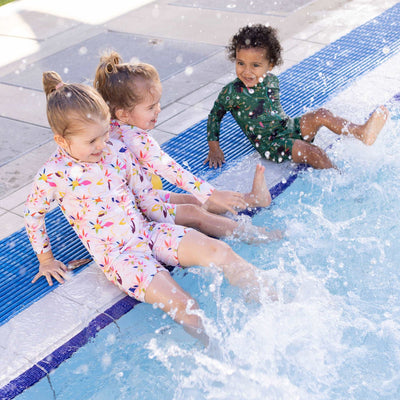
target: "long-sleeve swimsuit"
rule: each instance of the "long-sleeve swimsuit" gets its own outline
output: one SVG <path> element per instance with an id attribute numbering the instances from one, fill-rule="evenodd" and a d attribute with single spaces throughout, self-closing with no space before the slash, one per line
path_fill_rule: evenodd
<path id="1" fill-rule="evenodd" d="M 173 224 L 174 220 L 169 211 L 170 205 L 164 203 L 153 189 L 137 161 L 122 142 L 110 139 L 99 162 L 92 163 L 77 161 L 60 148 L 53 154 L 36 176 L 31 193 L 28 197 L 25 210 L 25 223 L 28 235 L 34 250 L 38 254 L 44 253 L 50 250 L 50 242 L 45 225 L 45 215 L 49 210 L 53 201 L 57 202 L 65 216 L 95 261 L 109 279 L 129 295 L 144 302 L 146 289 L 157 272 L 165 269 L 163 265 L 178 266 L 177 251 L 180 241 L 189 229 Z"/>
<path id="2" fill-rule="evenodd" d="M 150 180 L 151 174 L 155 174 L 163 178 L 174 185 L 194 195 L 203 205 L 215 189 L 214 187 L 207 182 L 195 176 L 184 168 L 166 153 L 162 150 L 156 140 L 146 131 L 131 125 L 124 124 L 117 120 L 111 120 L 110 137 L 121 140 L 137 158 L 142 168 Z M 169 192 L 160 190 L 160 195 L 164 201 L 169 201 Z"/>
<path id="3" fill-rule="evenodd" d="M 221 91 L 208 117 L 207 136 L 207 141 L 219 141 L 221 120 L 226 113 L 230 112 L 253 146 L 261 156 L 276 162 L 281 162 L 291 158 L 293 143 L 297 140 L 303 140 L 300 130 L 300 121 L 301 117 L 289 118 L 284 111 L 280 103 L 279 80 L 274 74 L 267 74 L 262 82 L 251 88 L 247 88 L 238 78 L 224 87 Z"/>

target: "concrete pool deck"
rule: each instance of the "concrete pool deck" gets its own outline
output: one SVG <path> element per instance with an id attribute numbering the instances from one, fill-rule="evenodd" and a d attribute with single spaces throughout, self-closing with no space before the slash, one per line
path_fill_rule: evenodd
<path id="1" fill-rule="evenodd" d="M 276 73 L 283 71 L 396 4 L 395 0 L 386 0 L 378 3 L 371 0 L 333 1 L 322 0 L 312 1 L 280 2 L 267 11 L 263 2 L 255 1 L 248 4 L 237 1 L 212 2 L 208 0 L 196 1 L 163 0 L 159 1 L 141 0 L 132 1 L 116 0 L 112 6 L 99 6 L 93 1 L 78 2 L 74 0 L 60 4 L 50 0 L 19 0 L 0 7 L 0 46 L 3 51 L 0 64 L 0 208 L 1 239 L 23 227 L 23 206 L 34 175 L 53 149 L 54 144 L 45 114 L 45 98 L 41 88 L 41 72 L 51 69 L 59 72 L 65 81 L 91 83 L 101 51 L 112 48 L 117 50 L 126 61 L 135 58 L 154 64 L 159 70 L 163 85 L 162 112 L 153 134 L 161 144 L 206 117 L 217 94 L 223 85 L 233 77 L 234 66 L 226 59 L 224 47 L 233 33 L 241 26 L 251 22 L 267 23 L 278 28 L 284 51 L 284 64 Z"/>

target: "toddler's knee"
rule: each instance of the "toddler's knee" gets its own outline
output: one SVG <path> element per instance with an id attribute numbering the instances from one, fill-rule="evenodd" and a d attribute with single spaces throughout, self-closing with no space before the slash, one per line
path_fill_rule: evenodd
<path id="1" fill-rule="evenodd" d="M 209 248 L 210 253 L 212 261 L 215 265 L 224 264 L 226 264 L 230 262 L 235 254 L 231 247 L 226 243 L 220 240 L 216 239 L 210 239 L 211 242 Z"/>
<path id="2" fill-rule="evenodd" d="M 320 109 L 316 110 L 315 115 L 316 120 L 322 123 L 325 123 L 326 119 L 332 117 L 332 114 L 328 109 L 324 108 L 318 108 Z"/>

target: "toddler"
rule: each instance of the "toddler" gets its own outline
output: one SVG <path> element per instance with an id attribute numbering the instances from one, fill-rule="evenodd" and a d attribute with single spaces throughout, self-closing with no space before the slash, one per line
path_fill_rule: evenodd
<path id="1" fill-rule="evenodd" d="M 47 114 L 58 148 L 36 175 L 32 190 L 27 199 L 25 211 L 26 230 L 39 262 L 39 270 L 32 282 L 44 275 L 51 286 L 53 277 L 61 284 L 66 277 L 67 267 L 54 258 L 45 226 L 45 215 L 49 210 L 53 201 L 57 202 L 69 222 L 91 255 L 108 279 L 129 295 L 141 301 L 157 305 L 179 323 L 191 334 L 206 344 L 208 339 L 196 310 L 198 304 L 175 281 L 164 267 L 166 265 L 186 267 L 196 265 L 207 267 L 214 265 L 219 266 L 230 283 L 243 289 L 250 296 L 258 298 L 262 290 L 269 291 L 265 282 L 259 285 L 256 268 L 240 257 L 224 242 L 210 238 L 195 230 L 174 224 L 166 204 L 160 199 L 135 158 L 119 140 L 109 139 L 110 116 L 108 107 L 97 91 L 86 85 L 64 83 L 56 72 L 43 73 L 43 84 L 47 99 Z"/>
<path id="2" fill-rule="evenodd" d="M 278 231 L 268 232 L 263 228 L 250 227 L 243 223 L 207 212 L 220 213 L 230 211 L 236 214 L 235 208 L 242 209 L 248 207 L 267 207 L 272 200 L 264 178 L 264 169 L 261 165 L 257 166 L 251 192 L 244 195 L 230 191 L 218 191 L 206 181 L 198 178 L 183 168 L 173 159 L 163 151 L 148 131 L 154 128 L 160 109 L 160 101 L 162 90 L 160 79 L 156 69 L 151 65 L 143 63 L 135 64 L 123 63 L 121 58 L 117 52 L 113 51 L 102 57 L 96 71 L 94 85 L 109 106 L 112 118 L 111 122 L 110 137 L 120 139 L 136 157 L 149 178 L 153 174 L 157 174 L 182 189 L 186 190 L 189 194 L 160 191 L 161 198 L 170 204 L 176 223 L 198 229 L 207 234 L 216 237 L 221 237 L 239 233 L 244 238 L 252 242 L 278 238 L 282 235 Z"/>
<path id="3" fill-rule="evenodd" d="M 210 167 L 219 167 L 225 162 L 223 152 L 219 145 L 220 124 L 225 113 L 229 111 L 257 151 L 261 156 L 276 162 L 281 162 L 289 159 L 296 163 L 306 163 L 315 168 L 321 169 L 335 167 L 323 150 L 312 143 L 316 134 L 320 127 L 324 126 L 337 134 L 352 135 L 367 145 L 373 144 L 386 121 L 388 114 L 388 110 L 382 106 L 375 110 L 365 124 L 361 125 L 354 124 L 334 115 L 329 111 L 322 108 L 295 118 L 289 118 L 285 113 L 280 103 L 278 78 L 269 72 L 276 66 L 282 63 L 281 54 L 281 46 L 278 40 L 275 29 L 261 24 L 244 26 L 233 37 L 227 49 L 230 60 L 235 62 L 237 78 L 222 89 L 208 117 L 207 134 L 209 153 L 204 163 L 208 163 Z"/>

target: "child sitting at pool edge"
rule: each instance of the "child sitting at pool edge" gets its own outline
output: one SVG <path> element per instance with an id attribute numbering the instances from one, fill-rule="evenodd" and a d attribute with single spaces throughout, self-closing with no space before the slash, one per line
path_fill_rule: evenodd
<path id="1" fill-rule="evenodd" d="M 375 110 L 365 124 L 357 125 L 334 115 L 328 110 L 322 108 L 295 118 L 289 118 L 285 113 L 280 103 L 278 78 L 269 72 L 276 66 L 282 64 L 281 47 L 274 28 L 260 24 L 243 26 L 232 38 L 227 48 L 229 59 L 235 62 L 237 78 L 222 89 L 208 117 L 207 134 L 209 153 L 204 162 L 215 168 L 220 167 L 225 161 L 223 151 L 219 145 L 220 125 L 223 116 L 229 111 L 259 154 L 264 158 L 277 162 L 291 160 L 296 163 L 305 163 L 317 169 L 332 168 L 334 165 L 323 150 L 312 143 L 319 129 L 324 126 L 337 134 L 352 135 L 367 145 L 372 145 L 386 122 L 388 111 L 383 105 Z"/>
<path id="2" fill-rule="evenodd" d="M 64 83 L 56 72 L 43 73 L 43 84 L 47 99 L 47 117 L 58 147 L 37 174 L 25 206 L 25 223 L 28 236 L 39 261 L 39 270 L 32 282 L 44 276 L 51 286 L 53 277 L 62 284 L 66 277 L 67 269 L 65 265 L 54 258 L 45 226 L 45 215 L 55 200 L 67 219 L 94 260 L 109 280 L 127 294 L 141 301 L 157 305 L 190 333 L 207 345 L 208 339 L 199 316 L 195 311 L 198 307 L 194 299 L 173 279 L 164 265 L 188 267 L 196 265 L 206 267 L 219 266 L 230 283 L 243 289 L 248 296 L 258 300 L 263 292 L 269 293 L 267 282 L 258 276 L 257 268 L 240 257 L 226 243 L 209 237 L 195 230 L 174 224 L 168 210 L 168 205 L 162 201 L 133 156 L 119 140 L 109 139 L 110 116 L 108 107 L 97 91 L 86 85 Z"/>
<path id="3" fill-rule="evenodd" d="M 264 166 L 257 165 L 251 192 L 244 195 L 237 192 L 216 190 L 213 186 L 186 170 L 161 149 L 157 142 L 148 131 L 154 128 L 160 111 L 160 102 L 162 87 L 157 70 L 152 65 L 144 63 L 123 63 L 119 54 L 113 50 L 102 56 L 95 75 L 94 85 L 110 108 L 111 118 L 110 136 L 121 140 L 136 157 L 149 178 L 154 173 L 189 193 L 177 193 L 160 190 L 159 193 L 164 200 L 170 204 L 177 224 L 192 227 L 214 237 L 221 237 L 234 234 L 250 241 L 262 241 L 281 237 L 281 232 L 267 232 L 265 228 L 257 227 L 210 213 L 219 213 L 230 211 L 236 214 L 236 209 L 243 209 L 247 207 L 266 207 L 271 203 L 271 197 L 264 176 Z"/>

